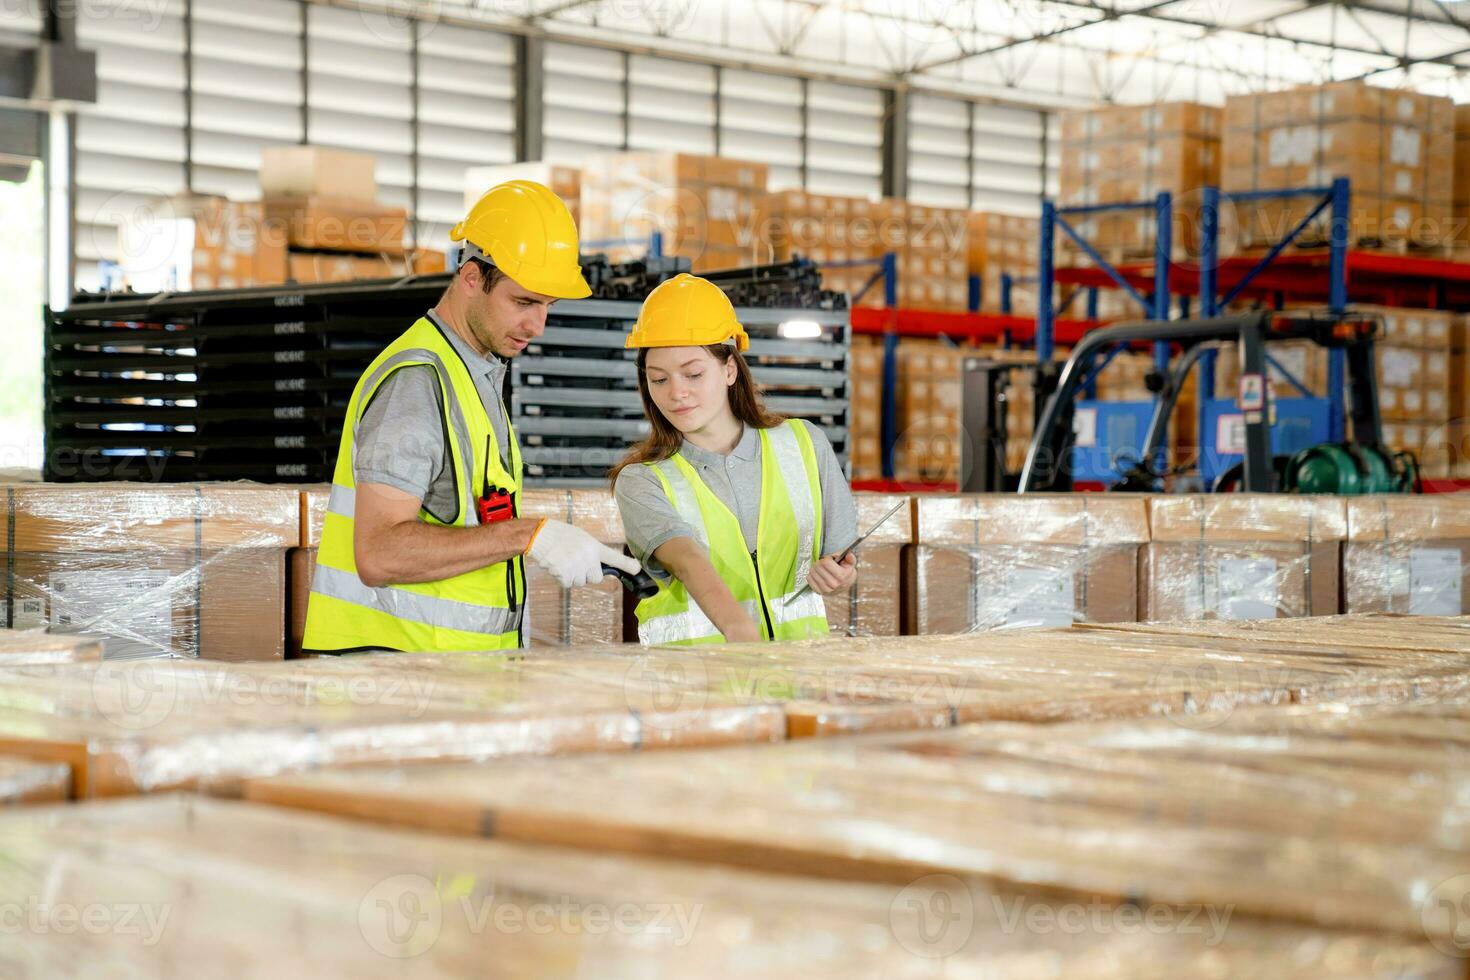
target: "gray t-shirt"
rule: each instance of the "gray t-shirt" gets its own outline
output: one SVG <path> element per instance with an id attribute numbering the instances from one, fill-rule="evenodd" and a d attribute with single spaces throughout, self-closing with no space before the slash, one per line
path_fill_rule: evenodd
<path id="1" fill-rule="evenodd" d="M 676 537 L 694 537 L 694 530 L 681 520 L 663 491 L 661 482 L 650 467 L 632 464 L 620 471 L 614 489 L 630 551 L 650 573 L 666 581 L 671 575 L 651 556 L 658 547 Z M 761 498 L 761 442 L 758 431 L 747 426 L 734 450 L 727 457 L 684 442 L 680 454 L 695 467 L 704 483 L 738 518 L 747 549 L 756 550 Z M 850 545 L 858 535 L 855 506 L 849 486 L 827 437 L 819 428 L 803 420 L 812 440 L 818 467 L 823 509 L 822 555 L 834 554 Z"/>
<path id="2" fill-rule="evenodd" d="M 355 441 L 354 482 L 386 484 L 416 496 L 428 512 L 448 521 L 459 511 L 454 474 L 445 434 L 437 373 L 431 365 L 415 365 L 396 370 L 378 388 L 359 422 Z M 468 367 L 495 434 L 502 463 L 508 466 L 508 427 L 501 395 L 508 364 L 494 355 L 479 355 L 455 332 L 431 312 L 426 315 L 438 327 Z M 477 496 L 483 487 L 472 487 Z"/>

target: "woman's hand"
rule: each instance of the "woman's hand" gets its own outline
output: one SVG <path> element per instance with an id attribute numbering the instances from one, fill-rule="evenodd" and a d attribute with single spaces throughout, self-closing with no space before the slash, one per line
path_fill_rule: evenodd
<path id="1" fill-rule="evenodd" d="M 822 595 L 828 595 L 850 588 L 856 577 L 856 555 L 850 552 L 840 564 L 831 556 L 822 557 L 810 570 L 808 581 L 813 591 Z"/>

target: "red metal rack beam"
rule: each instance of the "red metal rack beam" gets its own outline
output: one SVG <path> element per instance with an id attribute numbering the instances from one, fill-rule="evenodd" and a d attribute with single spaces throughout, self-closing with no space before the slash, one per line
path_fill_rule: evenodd
<path id="1" fill-rule="evenodd" d="M 854 308 L 850 312 L 853 332 L 857 334 L 882 335 L 891 331 L 906 337 L 945 337 L 979 343 L 1000 343 L 1008 331 L 1013 342 L 1026 343 L 1034 339 L 1036 318 L 1012 315 L 963 313 L 900 309 Z M 1084 332 L 1102 325 L 1098 320 L 1059 320 L 1056 325 L 1055 338 L 1057 344 L 1076 344 Z"/>

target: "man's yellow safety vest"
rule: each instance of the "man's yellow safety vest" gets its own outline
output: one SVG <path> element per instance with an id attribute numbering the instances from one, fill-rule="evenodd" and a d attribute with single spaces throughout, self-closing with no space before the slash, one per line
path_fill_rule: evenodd
<path id="1" fill-rule="evenodd" d="M 703 481 L 682 454 L 646 465 L 654 469 L 673 508 L 690 528 L 733 595 L 760 628 L 762 639 L 792 640 L 823 636 L 829 632 L 822 598 L 812 590 L 796 596 L 806 584 L 812 564 L 819 560 L 822 537 L 822 502 L 818 467 L 810 435 L 801 421 L 792 420 L 771 429 L 760 430 L 762 481 L 756 552 L 747 551 L 739 520 Z M 676 578 L 636 607 L 642 643 L 688 645 L 725 642 L 725 638 Z"/>
<path id="2" fill-rule="evenodd" d="M 383 649 L 410 652 L 436 652 L 511 649 L 522 646 L 520 632 L 526 588 L 523 556 L 434 582 L 370 587 L 359 578 L 354 559 L 354 439 L 358 423 L 377 390 L 394 371 L 417 364 L 433 367 L 438 375 L 443 424 L 455 476 L 457 511 L 451 518 L 420 510 L 418 519 L 437 526 L 470 527 L 479 523 L 475 497 L 489 488 L 508 491 L 518 515 L 522 465 L 516 438 L 508 423 L 510 472 L 502 465 L 493 426 L 466 364 L 444 334 L 429 318 L 421 318 L 376 358 L 359 381 L 350 399 L 321 538 L 307 614 L 303 648 L 317 652 Z"/>

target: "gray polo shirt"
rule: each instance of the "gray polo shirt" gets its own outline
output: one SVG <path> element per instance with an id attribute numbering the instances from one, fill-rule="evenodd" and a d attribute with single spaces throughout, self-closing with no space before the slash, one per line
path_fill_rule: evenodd
<path id="1" fill-rule="evenodd" d="M 459 512 L 454 473 L 444 429 L 437 373 L 431 365 L 415 365 L 396 370 L 379 387 L 359 422 L 355 439 L 354 482 L 386 484 L 416 496 L 428 512 L 447 521 Z M 503 465 L 509 467 L 508 428 L 502 394 L 508 364 L 491 354 L 479 355 L 431 310 L 426 315 L 441 331 L 468 368 L 492 425 Z M 483 488 L 475 485 L 472 491 L 478 496 Z"/>
<path id="2" fill-rule="evenodd" d="M 664 493 L 661 482 L 650 467 L 635 464 L 620 471 L 614 490 L 624 525 L 629 549 L 650 573 L 667 581 L 669 574 L 651 555 L 663 544 L 676 537 L 694 537 L 694 530 L 681 520 Z M 680 454 L 695 467 L 704 483 L 737 516 L 748 551 L 756 550 L 761 498 L 761 441 L 757 430 L 746 427 L 737 445 L 727 457 L 684 442 Z M 847 481 L 827 437 L 819 428 L 803 420 L 812 440 L 819 472 L 823 514 L 822 555 L 835 554 L 850 545 L 858 535 L 854 501 Z"/>

